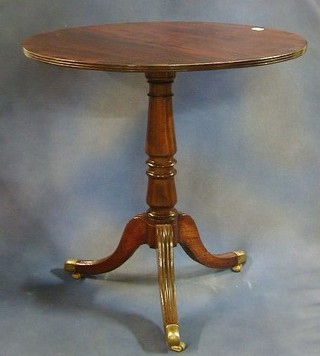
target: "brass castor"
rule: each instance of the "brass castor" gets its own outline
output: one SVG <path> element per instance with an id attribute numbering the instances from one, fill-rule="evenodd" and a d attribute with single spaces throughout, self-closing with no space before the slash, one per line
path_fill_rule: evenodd
<path id="1" fill-rule="evenodd" d="M 238 257 L 238 261 L 237 265 L 236 265 L 231 268 L 233 272 L 239 273 L 240 272 L 241 272 L 243 266 L 246 262 L 247 258 L 246 256 L 246 252 L 242 250 L 235 250 L 237 251 L 233 251 Z"/>
<path id="2" fill-rule="evenodd" d="M 77 272 L 76 271 L 75 267 L 77 262 L 77 259 L 69 259 L 65 261 L 64 268 L 65 271 L 70 273 L 72 278 L 78 280 L 84 277 L 83 276 L 83 275 Z"/>

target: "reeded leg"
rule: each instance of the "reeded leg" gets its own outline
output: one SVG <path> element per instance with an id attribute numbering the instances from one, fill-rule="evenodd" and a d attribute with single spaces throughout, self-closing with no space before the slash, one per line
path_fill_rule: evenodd
<path id="1" fill-rule="evenodd" d="M 243 265 L 246 261 L 246 253 L 242 250 L 238 250 L 226 253 L 220 254 L 213 254 L 209 253 L 203 244 L 199 235 L 198 230 L 194 221 L 191 217 L 185 214 L 180 214 L 178 219 L 179 239 L 178 241 L 188 255 L 194 260 L 208 267 L 225 269 L 223 268 L 231 268 L 235 272 L 240 272 Z"/>
<path id="2" fill-rule="evenodd" d="M 147 243 L 146 223 L 144 214 L 140 214 L 131 219 L 124 230 L 123 234 L 118 246 L 113 254 L 105 258 L 97 260 L 82 260 L 70 259 L 65 262 L 65 271 L 70 272 L 73 278 L 78 279 L 82 277 L 82 275 L 97 274 L 109 272 L 119 267 L 129 259 L 140 245 Z"/>
<path id="3" fill-rule="evenodd" d="M 165 334 L 168 347 L 173 351 L 180 352 L 185 349 L 185 344 L 180 339 L 178 320 L 176 301 L 176 296 L 174 278 L 173 235 L 173 230 L 171 224 L 161 224 L 156 225 L 157 245 L 158 273 L 160 292 L 161 303 Z"/>

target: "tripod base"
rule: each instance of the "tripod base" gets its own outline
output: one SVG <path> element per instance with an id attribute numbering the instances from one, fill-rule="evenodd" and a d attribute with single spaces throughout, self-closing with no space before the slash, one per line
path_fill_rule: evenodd
<path id="1" fill-rule="evenodd" d="M 148 169 L 146 173 L 148 177 L 147 202 L 149 209 L 146 214 L 139 214 L 128 222 L 118 246 L 111 256 L 97 260 L 67 260 L 65 264 L 65 270 L 71 273 L 74 278 L 78 279 L 86 275 L 110 272 L 125 263 L 140 245 L 146 244 L 157 250 L 158 272 L 159 287 L 165 335 L 167 344 L 171 350 L 179 352 L 185 350 L 185 344 L 180 340 L 178 316 L 176 302 L 174 267 L 174 247 L 179 243 L 191 258 L 207 267 L 224 269 L 229 268 L 238 273 L 246 261 L 246 253 L 241 250 L 220 254 L 210 254 L 202 243 L 195 223 L 190 216 L 178 212 L 175 208 L 177 197 L 174 177 L 178 171 L 174 168 L 176 161 L 174 157 L 176 150 L 172 101 L 173 94 L 171 88 L 175 76 L 175 72 L 147 72 L 146 76 L 149 86 L 149 100 L 147 133 L 145 151 L 149 157 L 147 161 Z"/>
<path id="2" fill-rule="evenodd" d="M 110 256 L 97 260 L 90 260 L 68 259 L 65 263 L 65 271 L 69 272 L 73 278 L 79 279 L 88 275 L 104 273 L 109 272 L 119 267 L 129 259 L 139 246 L 146 244 L 157 250 L 158 274 L 161 304 L 166 341 L 169 348 L 174 351 L 179 352 L 185 350 L 185 345 L 180 339 L 178 317 L 176 302 L 176 297 L 174 267 L 174 254 L 173 250 L 177 243 L 180 243 L 184 250 L 191 258 L 207 267 L 223 269 L 229 268 L 235 272 L 240 272 L 242 267 L 246 261 L 246 253 L 242 250 L 238 250 L 221 254 L 213 254 L 209 253 L 202 243 L 195 222 L 190 216 L 181 213 L 169 223 L 160 223 L 149 218 L 147 214 L 140 214 L 131 219 L 127 225 L 117 248 Z"/>

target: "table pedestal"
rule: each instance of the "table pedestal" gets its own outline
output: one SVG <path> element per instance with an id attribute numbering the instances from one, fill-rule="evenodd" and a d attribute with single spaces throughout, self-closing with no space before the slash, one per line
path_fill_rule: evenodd
<path id="1" fill-rule="evenodd" d="M 185 345 L 180 339 L 175 292 L 174 259 L 173 248 L 179 243 L 190 257 L 196 261 L 208 267 L 224 269 L 229 268 L 236 272 L 240 272 L 241 268 L 246 261 L 246 255 L 243 249 L 221 254 L 210 254 L 202 243 L 195 223 L 191 217 L 177 211 L 175 207 L 177 200 L 174 177 L 176 173 L 174 166 L 176 162 L 174 156 L 176 149 L 172 103 L 172 95 L 171 86 L 175 77 L 175 72 L 156 72 L 146 74 L 150 89 L 149 95 L 148 126 L 147 130 L 146 151 L 149 157 L 147 161 L 148 169 L 147 173 L 148 177 L 147 203 L 149 207 L 146 213 L 136 215 L 126 226 L 119 244 L 115 251 L 110 256 L 97 260 L 90 260 L 70 259 L 65 262 L 65 270 L 77 279 L 87 275 L 109 272 L 121 266 L 135 251 L 141 244 L 146 244 L 157 250 L 158 274 L 162 312 L 166 341 L 169 348 L 175 351 L 184 351 Z"/>

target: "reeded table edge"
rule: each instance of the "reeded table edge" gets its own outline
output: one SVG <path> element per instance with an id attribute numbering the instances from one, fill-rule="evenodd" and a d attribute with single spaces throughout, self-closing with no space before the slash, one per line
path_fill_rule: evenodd
<path id="1" fill-rule="evenodd" d="M 48 57 L 39 55 L 30 51 L 23 47 L 23 52 L 26 57 L 45 63 L 64 67 L 80 69 L 95 70 L 115 72 L 173 72 L 196 71 L 217 70 L 222 69 L 239 68 L 268 65 L 283 62 L 297 58 L 303 55 L 306 51 L 308 46 L 306 41 L 306 45 L 301 49 L 292 53 L 267 57 L 251 60 L 243 60 L 217 63 L 192 63 L 163 65 L 159 64 L 149 65 L 121 65 L 114 63 L 105 64 L 95 63 L 88 63 L 76 61 Z"/>

